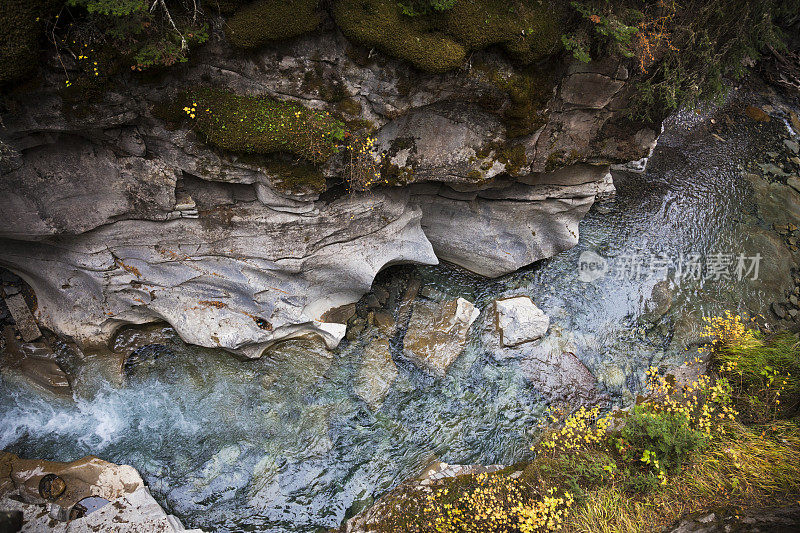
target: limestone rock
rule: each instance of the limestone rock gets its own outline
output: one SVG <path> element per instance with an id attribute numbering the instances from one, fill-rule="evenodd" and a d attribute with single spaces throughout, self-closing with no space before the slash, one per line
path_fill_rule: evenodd
<path id="1" fill-rule="evenodd" d="M 460 194 L 447 185 L 430 186 L 426 185 L 413 186 L 411 190 L 414 200 L 422 209 L 422 227 L 439 258 L 456 264 L 481 275 L 495 277 L 503 275 L 572 247 L 578 242 L 578 226 L 598 195 L 611 193 L 614 189 L 607 167 L 576 165 L 557 172 L 534 175 L 524 178 L 525 183 L 506 183 L 505 187 Z"/>
<path id="2" fill-rule="evenodd" d="M 514 346 L 539 339 L 546 334 L 550 324 L 550 318 L 536 306 L 528 296 L 517 296 L 495 300 L 495 318 L 498 331 L 501 336 L 501 341 L 504 346 Z"/>
<path id="3" fill-rule="evenodd" d="M 379 337 L 368 341 L 364 351 L 354 387 L 355 394 L 364 400 L 372 410 L 379 409 L 385 397 L 398 375 L 398 371 L 391 355 L 389 341 L 384 337 Z"/>
<path id="4" fill-rule="evenodd" d="M 357 301 L 369 289 L 376 273 L 389 263 L 404 262 L 434 264 L 438 261 L 420 226 L 421 210 L 410 204 L 407 191 L 387 191 L 363 197 L 347 196 L 321 206 L 316 217 L 274 211 L 255 201 L 229 205 L 203 205 L 199 191 L 192 195 L 200 208 L 200 219 L 180 219 L 167 222 L 119 221 L 86 234 L 54 238 L 36 243 L 0 240 L 2 261 L 31 281 L 38 298 L 40 324 L 87 344 L 105 343 L 121 325 L 166 320 L 185 341 L 203 346 L 224 348 L 247 357 L 258 357 L 265 348 L 281 339 L 317 334 L 333 348 L 345 334 L 346 325 L 321 321 L 328 310 Z"/>
<path id="5" fill-rule="evenodd" d="M 471 302 L 461 298 L 440 305 L 434 302 L 421 300 L 414 303 L 411 317 L 404 341 L 404 355 L 418 366 L 440 377 L 444 376 L 448 369 L 464 350 L 468 330 L 480 313 Z"/>

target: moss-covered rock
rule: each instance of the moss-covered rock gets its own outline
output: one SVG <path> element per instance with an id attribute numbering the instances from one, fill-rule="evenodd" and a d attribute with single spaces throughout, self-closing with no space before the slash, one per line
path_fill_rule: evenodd
<path id="1" fill-rule="evenodd" d="M 562 6 L 544 1 L 517 0 L 510 2 L 503 0 L 458 0 L 452 9 L 412 17 L 404 15 L 396 0 L 338 0 L 333 7 L 336 22 L 347 37 L 365 46 L 376 47 L 393 56 L 407 60 L 420 69 L 433 72 L 443 72 L 461 66 L 467 52 L 495 44 L 503 46 L 515 59 L 528 63 L 546 56 L 559 49 L 565 11 Z"/>
<path id="2" fill-rule="evenodd" d="M 326 191 L 326 181 L 320 169 L 313 165 L 302 161 L 271 161 L 262 165 L 265 171 L 272 179 L 272 185 L 278 190 L 289 193 L 310 191 L 320 193 Z"/>
<path id="3" fill-rule="evenodd" d="M 473 50 L 496 44 L 502 45 L 504 49 L 517 59 L 527 63 L 549 55 L 559 48 L 561 31 L 563 24 L 564 11 L 559 4 L 551 5 L 547 2 L 495 0 L 459 0 L 451 10 L 436 15 L 445 32 L 468 49 Z"/>
<path id="4" fill-rule="evenodd" d="M 298 104 L 277 101 L 268 97 L 242 96 L 221 89 L 203 88 L 189 93 L 183 109 L 209 143 L 223 149 L 245 153 L 260 153 L 289 152 L 316 163 L 326 161 L 337 149 L 337 143 L 344 139 L 344 124 L 327 113 L 310 109 Z"/>
<path id="5" fill-rule="evenodd" d="M 319 7 L 319 0 L 257 0 L 237 9 L 232 17 L 228 19 L 226 27 L 226 37 L 233 46 L 241 48 L 255 48 L 266 44 L 270 42 L 290 38 L 312 31 L 318 27 L 322 19 Z"/>
<path id="6" fill-rule="evenodd" d="M 0 4 L 0 25 L 3 29 L 0 33 L 0 85 L 21 80 L 32 73 L 38 64 L 38 48 L 40 28 L 40 19 L 49 3 L 45 0 L 3 0 Z"/>
<path id="7" fill-rule="evenodd" d="M 456 68 L 463 63 L 466 53 L 465 48 L 443 33 L 434 30 L 428 17 L 409 17 L 403 15 L 401 9 L 395 0 L 340 0 L 334 4 L 334 15 L 337 23 L 344 34 L 352 40 L 369 47 L 376 47 L 393 56 L 407 60 L 420 69 L 433 72 L 442 72 Z"/>

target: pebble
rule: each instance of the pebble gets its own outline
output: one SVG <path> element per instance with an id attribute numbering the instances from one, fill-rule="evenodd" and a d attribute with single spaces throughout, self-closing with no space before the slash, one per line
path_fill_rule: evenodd
<path id="1" fill-rule="evenodd" d="M 787 179 L 787 185 L 789 186 L 798 192 L 800 192 L 800 178 L 793 176 L 792 176 Z"/>
<path id="2" fill-rule="evenodd" d="M 793 318 L 793 319 L 797 317 L 798 313 L 798 310 L 796 309 L 792 309 L 788 311 L 789 316 Z"/>
<path id="3" fill-rule="evenodd" d="M 797 141 L 786 139 L 788 140 L 784 140 L 784 144 L 789 150 L 795 154 L 796 154 L 800 153 L 800 143 L 799 145 Z"/>
<path id="4" fill-rule="evenodd" d="M 798 300 L 797 296 L 796 296 L 793 294 L 792 294 L 789 299 L 790 302 L 793 306 L 797 307 L 800 303 Z"/>
<path id="5" fill-rule="evenodd" d="M 66 484 L 63 478 L 51 473 L 42 477 L 39 483 L 38 490 L 41 497 L 48 500 L 56 500 L 66 491 Z"/>
<path id="6" fill-rule="evenodd" d="M 786 311 L 783 305 L 775 302 L 771 303 L 771 308 L 773 312 L 778 318 L 782 319 L 786 317 Z"/>

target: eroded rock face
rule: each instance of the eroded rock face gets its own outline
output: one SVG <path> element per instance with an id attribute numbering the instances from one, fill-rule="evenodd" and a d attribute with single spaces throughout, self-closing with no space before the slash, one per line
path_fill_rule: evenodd
<path id="1" fill-rule="evenodd" d="M 387 264 L 398 262 L 437 263 L 437 259 L 419 226 L 420 210 L 409 204 L 407 191 L 388 191 L 367 196 L 346 196 L 320 207 L 318 216 L 311 217 L 274 211 L 256 201 L 201 207 L 200 219 L 178 219 L 167 222 L 121 221 L 82 235 L 53 237 L 39 242 L 0 241 L 2 261 L 29 282 L 39 298 L 38 318 L 44 325 L 87 344 L 105 342 L 120 324 L 168 321 L 187 342 L 210 347 L 221 347 L 248 357 L 256 357 L 275 340 L 312 333 L 322 336 L 331 348 L 344 336 L 345 325 L 320 321 L 327 310 L 356 301 L 368 290 L 376 273 Z"/>
<path id="2" fill-rule="evenodd" d="M 166 320 L 186 341 L 255 358 L 277 340 L 315 333 L 334 347 L 344 334 L 344 324 L 324 317 L 327 311 L 352 303 L 368 290 L 376 273 L 385 266 L 405 262 L 432 264 L 444 259 L 486 276 L 499 276 L 575 245 L 579 222 L 598 195 L 612 190 L 607 165 L 641 158 L 648 153 L 657 133 L 650 127 L 620 123 L 629 88 L 625 69 L 610 63 L 547 66 L 542 76 L 517 73 L 499 51 L 477 51 L 464 69 L 443 74 L 422 73 L 395 59 L 363 53 L 331 30 L 241 54 L 216 41 L 197 52 L 190 66 L 154 84 L 126 79 L 94 103 L 62 100 L 63 70 L 55 59 L 38 89 L 24 95 L 4 117 L 0 141 L 0 264 L 20 274 L 37 291 L 39 323 L 86 346 L 106 343 L 121 325 Z M 320 178 L 306 182 L 291 177 L 280 159 L 221 151 L 205 144 L 189 122 L 181 122 L 178 95 L 187 87 L 223 87 L 238 94 L 264 95 L 339 114 L 343 119 L 367 122 L 374 128 L 383 181 L 393 187 L 379 187 L 362 196 L 324 190 L 345 175 L 346 155 L 343 151 L 315 169 Z M 524 102 L 538 102 L 531 110 L 512 97 L 511 87 L 528 87 Z"/>

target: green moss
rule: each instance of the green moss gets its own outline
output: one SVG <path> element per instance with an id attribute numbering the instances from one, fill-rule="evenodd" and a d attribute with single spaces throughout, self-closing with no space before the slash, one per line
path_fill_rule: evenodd
<path id="1" fill-rule="evenodd" d="M 336 103 L 336 110 L 342 113 L 355 116 L 360 116 L 362 111 L 362 106 L 360 102 L 352 98 L 346 98 Z"/>
<path id="2" fill-rule="evenodd" d="M 559 49 L 561 30 L 565 14 L 558 4 L 550 5 L 546 2 L 516 2 L 505 0 L 461 0 L 450 10 L 436 15 L 440 20 L 445 32 L 470 50 L 474 50 L 498 43 L 516 59 L 528 63 L 551 54 Z"/>
<path id="3" fill-rule="evenodd" d="M 289 152 L 316 163 L 323 162 L 338 150 L 336 145 L 344 136 L 344 124 L 327 113 L 312 110 L 297 104 L 277 101 L 267 97 L 243 96 L 219 89 L 204 88 L 191 92 L 186 101 L 179 104 L 188 108 L 187 114 L 208 142 L 220 148 L 237 152 L 262 154 L 278 152 Z"/>
<path id="4" fill-rule="evenodd" d="M 580 159 L 580 154 L 574 149 L 569 152 L 562 150 L 558 150 L 551 153 L 548 157 L 545 164 L 545 172 L 551 172 L 563 167 L 571 165 L 575 163 Z"/>
<path id="5" fill-rule="evenodd" d="M 517 175 L 519 171 L 528 165 L 527 157 L 524 145 L 520 144 L 517 144 L 512 146 L 505 146 L 501 148 L 498 154 L 497 160 L 505 165 L 506 169 L 506 172 L 512 175 Z"/>
<path id="6" fill-rule="evenodd" d="M 0 84 L 19 81 L 30 75 L 36 68 L 38 61 L 38 48 L 40 29 L 39 17 L 43 15 L 48 2 L 39 0 L 5 0 L 0 3 L 0 25 L 3 29 L 0 33 Z"/>
<path id="7" fill-rule="evenodd" d="M 311 164 L 300 161 L 293 162 L 277 161 L 272 161 L 262 165 L 266 173 L 272 177 L 272 183 L 276 189 L 286 192 L 316 192 L 320 193 L 326 191 L 326 181 L 322 173 L 318 168 Z"/>
<path id="8" fill-rule="evenodd" d="M 349 38 L 367 47 L 376 47 L 391 55 L 408 61 L 418 68 L 432 72 L 444 72 L 458 67 L 463 63 L 466 53 L 465 48 L 441 32 L 433 30 L 427 17 L 416 17 L 412 18 L 404 16 L 395 0 L 338 0 L 334 6 L 334 15 L 337 23 L 344 34 Z"/>
<path id="9" fill-rule="evenodd" d="M 301 87 L 304 92 L 315 96 L 327 102 L 340 102 L 350 96 L 342 79 L 333 76 L 339 76 L 330 74 L 326 80 L 323 69 L 318 62 L 314 69 L 307 70 L 303 76 L 303 82 Z"/>
<path id="10" fill-rule="evenodd" d="M 540 69 L 530 66 L 519 70 L 506 77 L 495 71 L 489 74 L 490 80 L 494 85 L 508 94 L 510 104 L 503 110 L 503 120 L 508 138 L 520 137 L 531 134 L 547 122 L 548 116 L 546 106 L 553 94 L 553 88 L 555 84 L 554 69 Z"/>
<path id="11" fill-rule="evenodd" d="M 233 46 L 240 48 L 255 48 L 266 44 L 272 41 L 287 39 L 312 31 L 318 27 L 322 19 L 320 13 L 318 0 L 258 0 L 238 8 L 233 16 L 228 19 L 226 27 L 226 37 Z"/>
<path id="12" fill-rule="evenodd" d="M 497 0 L 460 0 L 449 10 L 432 12 L 423 16 L 407 17 L 395 0 L 338 0 L 333 7 L 337 23 L 347 37 L 365 46 L 376 47 L 393 56 L 407 60 L 420 69 L 433 72 L 442 72 L 460 67 L 467 52 L 495 44 L 501 45 L 516 59 L 529 63 L 559 50 L 561 30 L 565 16 L 564 8 L 545 2 L 532 2 Z"/>

